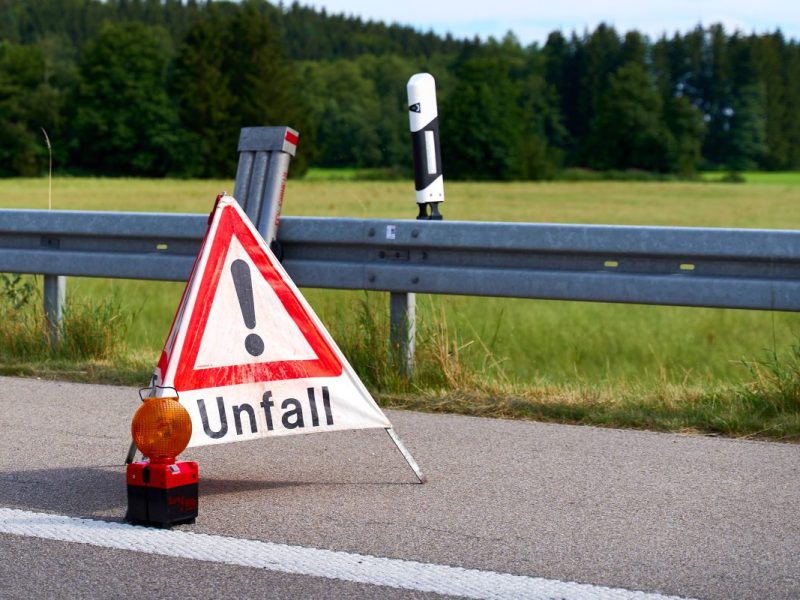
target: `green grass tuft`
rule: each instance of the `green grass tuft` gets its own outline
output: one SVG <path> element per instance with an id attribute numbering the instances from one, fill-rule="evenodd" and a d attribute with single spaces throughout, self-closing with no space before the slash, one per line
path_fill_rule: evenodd
<path id="1" fill-rule="evenodd" d="M 109 361 L 122 358 L 126 354 L 125 335 L 135 317 L 134 313 L 124 311 L 119 303 L 112 299 L 105 298 L 94 300 L 77 297 L 68 298 L 64 310 L 57 343 L 51 341 L 44 312 L 41 289 L 35 285 L 33 277 L 10 276 L 3 274 L 2 281 L 15 283 L 0 289 L 0 311 L 5 316 L 0 323 L 0 357 L 7 370 L 13 370 L 12 365 L 31 364 L 44 365 L 54 362 Z"/>
<path id="2" fill-rule="evenodd" d="M 364 293 L 359 298 L 351 298 L 350 303 L 340 304 L 333 315 L 329 315 L 330 330 L 346 357 L 367 386 L 377 392 L 397 393 L 425 390 L 467 388 L 485 380 L 494 380 L 503 374 L 495 363 L 484 356 L 482 366 L 476 365 L 474 342 L 461 340 L 458 335 L 449 328 L 447 314 L 440 309 L 432 318 L 427 318 L 418 325 L 416 337 L 415 364 L 410 374 L 403 367 L 400 349 L 390 343 L 390 322 L 382 295 Z"/>

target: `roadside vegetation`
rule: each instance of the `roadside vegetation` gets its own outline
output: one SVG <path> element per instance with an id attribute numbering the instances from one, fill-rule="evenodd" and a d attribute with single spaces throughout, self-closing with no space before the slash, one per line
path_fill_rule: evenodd
<path id="1" fill-rule="evenodd" d="M 300 6 L 253 0 L 238 2 L 105 2 L 101 0 L 5 0 L 0 27 L 0 178 L 0 207 L 206 213 L 218 192 L 233 190 L 241 125 L 288 124 L 302 134 L 286 191 L 285 215 L 411 219 L 416 215 L 409 148 L 406 84 L 411 75 L 425 70 L 436 77 L 447 195 L 442 211 L 447 220 L 767 228 L 800 228 L 800 43 L 775 32 L 748 35 L 714 24 L 654 39 L 604 24 L 583 32 L 552 31 L 544 44 L 523 45 L 511 33 L 501 40 L 457 39 Z M 798 385 L 800 314 L 418 295 L 417 370 L 405 379 L 388 344 L 387 294 L 305 289 L 311 303 L 379 401 L 388 406 L 527 419 L 800 440 Z M 0 283 L 0 373 L 137 385 L 148 381 L 183 289 L 180 283 L 71 278 L 60 344 L 52 345 L 44 325 L 40 277 L 4 275 Z M 41 175 L 54 172 L 52 201 Z"/>
<path id="2" fill-rule="evenodd" d="M 751 311 L 418 295 L 417 367 L 412 378 L 403 378 L 388 343 L 388 294 L 309 289 L 303 291 L 371 391 L 383 406 L 488 416 L 800 441 L 800 314 Z M 0 287 L 0 373 L 140 386 L 146 383 L 160 351 L 183 288 L 181 283 L 70 278 L 61 345 L 51 348 L 44 325 L 40 277 L 3 275 Z M 771 174 L 765 180 L 745 172 L 747 183 L 630 182 L 448 183 L 448 198 L 442 209 L 447 219 L 791 228 L 800 226 L 800 174 Z M 133 210 L 206 213 L 217 192 L 234 187 L 230 181 L 131 180 L 55 178 L 53 209 Z M 412 218 L 415 212 L 410 183 L 312 179 L 290 181 L 283 214 L 399 218 Z M 42 179 L 13 179 L 0 182 L 0 208 L 47 208 L 47 191 Z"/>

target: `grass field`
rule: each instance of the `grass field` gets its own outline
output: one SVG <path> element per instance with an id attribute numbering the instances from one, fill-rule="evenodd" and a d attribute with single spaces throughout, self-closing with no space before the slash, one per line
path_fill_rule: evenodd
<path id="1" fill-rule="evenodd" d="M 667 404 L 701 399 L 715 404 L 733 397 L 761 376 L 752 373 L 752 361 L 771 360 L 784 368 L 794 360 L 792 350 L 800 334 L 800 315 L 767 312 L 419 295 L 420 343 L 440 338 L 442 322 L 451 341 L 446 353 L 455 354 L 472 377 L 462 378 L 456 394 L 428 389 L 400 397 L 386 390 L 386 402 L 412 407 L 435 408 L 468 412 L 641 426 L 641 418 L 589 418 L 575 406 L 627 398 L 629 413 L 643 410 L 636 403 L 641 397 Z M 442 212 L 447 220 L 476 220 L 772 228 L 800 228 L 800 173 L 782 174 L 745 174 L 747 184 L 657 182 L 448 183 Z M 198 181 L 56 178 L 53 183 L 53 209 L 208 212 L 218 192 L 233 189 L 233 181 Z M 411 182 L 350 181 L 315 178 L 288 182 L 283 215 L 413 218 L 416 213 Z M 69 295 L 79 298 L 110 298 L 135 319 L 126 336 L 127 353 L 149 364 L 159 352 L 182 290 L 182 284 L 137 281 L 69 279 Z M 313 306 L 338 338 L 352 336 L 353 318 L 364 300 L 383 318 L 388 310 L 388 295 L 324 290 L 304 290 Z M 43 179 L 0 180 L 0 208 L 47 208 L 47 181 Z M 505 395 L 505 410 L 465 409 L 462 402 L 472 403 L 469 387 L 493 389 L 495 395 Z M 792 425 L 772 434 L 763 423 L 745 429 L 744 434 L 800 439 L 800 419 L 795 417 Z M 515 398 L 549 404 L 545 413 L 514 409 Z M 646 426 L 677 429 L 705 429 L 692 421 Z M 735 432 L 720 425 L 721 432 Z"/>
<path id="2" fill-rule="evenodd" d="M 677 182 L 638 182 L 446 183 L 447 199 L 441 210 L 448 220 L 470 220 L 732 227 L 792 228 L 800 225 L 800 172 L 756 174 L 765 181 L 740 184 Z M 205 181 L 57 178 L 53 187 L 53 209 L 80 210 L 128 210 L 205 213 L 209 211 L 215 195 L 224 190 L 233 192 L 233 181 L 210 180 Z M 414 218 L 416 214 L 412 182 L 358 181 L 314 179 L 288 182 L 283 211 L 284 215 L 396 218 Z M 46 179 L 0 179 L 0 208 L 48 208 L 48 192 Z M 757 175 L 745 173 L 745 177 L 752 178 Z"/>
<path id="3" fill-rule="evenodd" d="M 746 183 L 765 185 L 790 186 L 795 186 L 800 185 L 800 172 L 769 172 L 748 171 L 740 173 Z M 703 180 L 712 182 L 720 180 L 728 174 L 722 172 L 707 172 L 702 175 Z"/>

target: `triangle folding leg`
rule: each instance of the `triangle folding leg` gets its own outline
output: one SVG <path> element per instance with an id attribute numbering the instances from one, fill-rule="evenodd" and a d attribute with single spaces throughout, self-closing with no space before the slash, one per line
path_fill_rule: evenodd
<path id="1" fill-rule="evenodd" d="M 390 427 L 385 430 L 418 479 L 420 484 L 427 483 L 427 478 L 423 473 L 415 460 L 396 433 L 393 428 Z"/>

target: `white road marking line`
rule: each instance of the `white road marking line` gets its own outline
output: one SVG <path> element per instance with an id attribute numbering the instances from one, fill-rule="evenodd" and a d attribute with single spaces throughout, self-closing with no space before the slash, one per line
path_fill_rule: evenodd
<path id="1" fill-rule="evenodd" d="M 0 508 L 0 533 L 87 544 L 96 546 L 241 566 L 412 590 L 483 599 L 515 598 L 537 600 L 664 600 L 677 598 L 672 596 L 554 580 L 409 561 L 206 534 L 148 528 L 126 524 L 5 508 Z"/>

